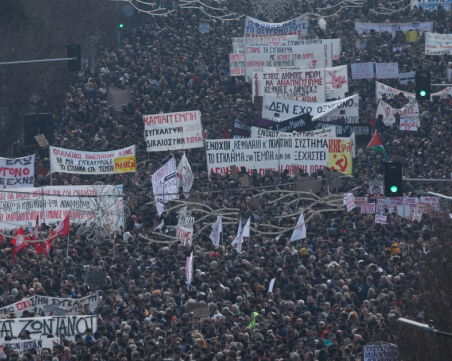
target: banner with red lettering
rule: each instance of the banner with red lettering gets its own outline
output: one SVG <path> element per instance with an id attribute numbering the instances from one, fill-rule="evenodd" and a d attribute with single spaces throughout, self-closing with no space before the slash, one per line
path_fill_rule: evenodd
<path id="1" fill-rule="evenodd" d="M 145 138 L 148 152 L 198 148 L 204 147 L 202 132 L 201 117 L 201 111 L 192 111 L 171 113 L 148 115 L 143 116 L 145 132 Z"/>
<path id="2" fill-rule="evenodd" d="M 135 145 L 118 150 L 103 152 L 89 152 L 55 147 L 49 146 L 50 156 L 50 169 L 51 173 L 91 174 L 110 174 L 132 172 L 136 172 L 136 164 Z"/>
<path id="3" fill-rule="evenodd" d="M 399 114 L 400 118 L 404 120 L 404 123 L 408 123 L 413 124 L 413 126 L 420 127 L 419 108 L 418 104 L 415 99 L 409 98 L 409 101 L 403 108 L 399 109 L 394 108 L 389 105 L 382 100 L 379 101 L 377 108 L 376 116 L 381 115 L 383 116 L 383 122 L 388 126 L 392 126 L 396 121 L 395 114 Z"/>
<path id="4" fill-rule="evenodd" d="M 399 90 L 400 89 L 393 88 L 385 84 L 376 81 L 375 84 L 377 101 L 383 98 L 383 94 L 387 98 L 393 98 L 401 93 L 407 98 L 415 99 L 415 94 Z M 440 99 L 447 98 L 449 95 L 452 96 L 452 87 L 447 87 L 435 93 L 431 93 L 430 100 L 434 100 L 434 97 L 439 97 Z"/>
<path id="5" fill-rule="evenodd" d="M 245 55 L 243 54 L 233 53 L 235 54 L 229 54 L 229 66 L 230 76 L 241 76 L 245 75 Z"/>
<path id="6" fill-rule="evenodd" d="M 17 158 L 0 158 L 0 188 L 10 188 L 33 187 L 34 183 L 35 155 L 25 156 L 27 157 Z"/>

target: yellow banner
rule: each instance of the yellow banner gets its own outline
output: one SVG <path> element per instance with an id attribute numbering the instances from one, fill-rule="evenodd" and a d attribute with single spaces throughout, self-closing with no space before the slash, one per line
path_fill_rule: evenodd
<path id="1" fill-rule="evenodd" d="M 417 35 L 418 37 L 417 31 L 409 31 L 407 32 L 406 33 L 406 42 L 417 42 Z"/>
<path id="2" fill-rule="evenodd" d="M 328 139 L 329 143 L 329 147 L 328 166 L 331 170 L 336 170 L 346 175 L 352 175 L 352 154 L 351 156 L 352 149 L 352 145 L 351 140 L 345 138 L 341 139 L 333 138 L 335 139 Z"/>
<path id="3" fill-rule="evenodd" d="M 119 173 L 132 172 L 136 171 L 136 156 L 133 155 L 125 157 L 114 158 L 115 173 Z"/>

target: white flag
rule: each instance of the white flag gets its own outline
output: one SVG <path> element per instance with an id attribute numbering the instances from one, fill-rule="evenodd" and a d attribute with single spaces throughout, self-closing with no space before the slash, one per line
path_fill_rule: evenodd
<path id="1" fill-rule="evenodd" d="M 299 219 L 298 219 L 296 228 L 294 230 L 292 235 L 290 239 L 291 242 L 297 241 L 297 240 L 306 238 L 306 228 L 303 213 L 301 213 Z"/>
<path id="2" fill-rule="evenodd" d="M 214 246 L 219 246 L 220 237 L 220 233 L 224 232 L 223 231 L 222 226 L 222 220 L 221 216 L 217 216 L 217 218 L 216 223 L 212 225 L 212 231 L 209 237 L 211 239 Z"/>
<path id="3" fill-rule="evenodd" d="M 192 187 L 194 178 L 193 179 L 193 174 L 187 158 L 186 157 L 185 152 L 184 152 L 176 171 L 177 175 L 177 186 L 178 190 L 181 186 L 183 189 L 184 195 L 187 199 L 189 197 L 189 193 Z"/>
<path id="4" fill-rule="evenodd" d="M 243 237 L 242 223 L 242 219 L 240 218 L 238 231 L 237 234 L 236 238 L 234 240 L 231 244 L 232 246 L 236 244 L 237 244 L 237 249 L 238 253 L 241 253 L 242 249 Z"/>
<path id="5" fill-rule="evenodd" d="M 274 284 L 275 282 L 275 278 L 273 278 L 270 282 L 269 286 L 268 293 L 272 293 L 273 291 Z"/>
<path id="6" fill-rule="evenodd" d="M 243 226 L 242 237 L 246 237 L 249 238 L 250 236 L 250 228 L 251 216 L 247 221 L 244 227 Z"/>
<path id="7" fill-rule="evenodd" d="M 157 202 L 155 203 L 156 205 L 157 212 L 160 218 L 160 216 L 161 216 L 165 208 L 165 207 L 164 203 Z"/>
<path id="8" fill-rule="evenodd" d="M 193 273 L 193 251 L 190 256 L 191 257 L 187 257 L 186 265 L 185 270 L 186 279 L 187 287 L 188 291 L 190 289 L 191 281 L 192 283 Z"/>

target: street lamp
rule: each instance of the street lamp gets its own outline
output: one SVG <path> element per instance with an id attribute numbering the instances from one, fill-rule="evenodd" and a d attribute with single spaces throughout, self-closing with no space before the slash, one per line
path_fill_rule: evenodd
<path id="1" fill-rule="evenodd" d="M 434 328 L 433 323 L 433 321 L 430 321 L 429 325 L 404 318 L 399 318 L 397 321 L 413 326 L 420 328 L 427 332 L 429 332 L 447 337 L 452 337 L 452 334 L 440 331 Z"/>

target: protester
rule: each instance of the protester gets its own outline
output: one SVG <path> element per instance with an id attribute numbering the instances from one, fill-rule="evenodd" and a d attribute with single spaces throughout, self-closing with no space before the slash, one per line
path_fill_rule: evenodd
<path id="1" fill-rule="evenodd" d="M 98 328 L 72 341 L 61 339 L 61 345 L 38 356 L 31 349 L 21 359 L 50 361 L 103 360 L 127 361 L 188 360 L 244 361 L 249 360 L 363 360 L 363 345 L 373 341 L 394 342 L 394 319 L 406 315 L 417 317 L 412 306 L 416 302 L 419 264 L 429 258 L 425 248 L 435 242 L 432 225 L 438 214 L 423 214 L 421 222 L 404 220 L 395 213 L 387 213 L 387 225 L 375 224 L 373 215 L 360 214 L 359 208 L 320 213 L 307 221 L 307 238 L 290 243 L 291 231 L 281 231 L 271 226 L 294 228 L 304 201 L 297 201 L 297 194 L 278 202 L 279 193 L 269 193 L 260 198 L 260 210 L 251 202 L 262 186 L 283 191 L 294 189 L 290 178 L 278 172 L 250 176 L 250 189 L 243 190 L 230 175 L 208 177 L 205 150 L 201 148 L 185 151 L 195 176 L 191 195 L 211 208 L 234 208 L 245 219 L 256 213 L 262 220 L 258 226 L 254 216 L 253 226 L 269 235 L 253 233 L 239 254 L 231 244 L 237 235 L 238 222 L 223 225 L 223 242 L 216 248 L 209 237 L 214 219 L 201 221 L 195 225 L 198 230 L 207 225 L 191 247 L 169 242 L 167 236 L 176 236 L 170 226 L 177 223 L 177 210 L 165 211 L 160 218 L 153 203 L 151 179 L 153 173 L 172 157 L 181 158 L 182 150 L 148 153 L 143 138 L 143 115 L 192 110 L 201 110 L 205 139 L 223 139 L 235 117 L 252 126 L 261 112 L 251 103 L 251 85 L 239 77 L 229 77 L 228 55 L 231 51 L 231 38 L 243 34 L 243 20 L 230 23 L 211 20 L 209 33 L 198 33 L 199 15 L 194 9 L 189 15 L 177 12 L 164 17 L 148 17 L 145 24 L 131 30 L 123 36 L 118 47 L 105 48 L 95 61 L 95 74 L 88 69 L 75 76 L 62 106 L 54 112 L 55 146 L 88 151 L 114 150 L 136 144 L 138 173 L 102 176 L 75 176 L 61 173 L 53 174 L 52 185 L 92 184 L 97 181 L 115 185 L 124 184 L 125 199 L 132 212 L 121 234 L 112 241 L 97 245 L 71 228 L 69 249 L 66 238 L 53 240 L 49 257 L 35 255 L 30 246 L 16 255 L 18 264 L 13 263 L 10 245 L 5 240 L 2 248 L 0 306 L 6 306 L 35 294 L 76 299 L 96 291 L 84 283 L 85 267 L 107 271 L 107 286 L 100 291 L 102 298 L 97 309 L 81 311 L 99 316 Z M 449 32 L 452 14 L 441 7 L 435 12 L 405 9 L 405 3 L 393 3 L 391 15 L 382 15 L 372 1 L 361 7 L 336 8 L 337 14 L 326 18 L 326 28 L 310 21 L 310 38 L 341 38 L 342 52 L 335 65 L 363 62 L 398 62 L 400 71 L 431 70 L 433 83 L 445 82 L 448 57 L 425 57 L 423 35 L 414 43 L 406 43 L 404 33 L 371 32 L 359 37 L 354 29 L 354 21 L 389 23 L 435 21 L 435 31 Z M 380 133 L 386 151 L 392 161 L 402 161 L 406 178 L 451 178 L 450 97 L 419 103 L 422 119 L 418 132 L 401 131 L 376 119 L 375 80 L 353 80 L 349 77 L 350 94 L 360 95 L 360 122 L 372 124 Z M 357 196 L 368 196 L 368 181 L 382 178 L 384 159 L 361 144 L 353 164 L 353 178 L 343 182 L 338 192 L 352 192 Z M 116 109 L 106 102 L 110 86 L 132 89 L 132 101 Z M 293 15 L 306 13 L 328 15 L 326 1 L 295 3 Z M 36 154 L 38 167 L 49 167 L 48 151 L 38 147 L 20 145 L 20 155 Z M 442 191 L 442 184 L 406 183 L 406 193 L 415 196 L 426 195 L 427 190 Z M 207 303 L 209 316 L 198 320 L 188 310 L 188 303 Z M 192 251 L 194 272 L 191 284 L 187 290 L 185 263 Z M 395 80 L 384 80 L 391 87 L 413 92 L 413 84 L 401 85 Z M 55 225 L 43 224 L 40 230 L 40 239 L 48 238 Z M 2 355 L 9 361 L 17 361 L 19 356 L 5 347 Z M 38 175 L 35 186 L 50 185 L 50 176 Z M 397 96 L 388 103 L 399 109 L 407 101 Z M 368 43 L 364 49 L 355 48 L 358 40 Z M 317 195 L 324 197 L 329 193 L 325 185 Z M 193 215 L 199 220 L 204 214 L 198 210 Z M 402 50 L 393 51 L 393 45 L 402 45 Z M 162 230 L 152 232 L 164 220 Z M 319 170 L 312 178 L 325 176 Z M 275 278 L 272 293 L 268 288 Z"/>

